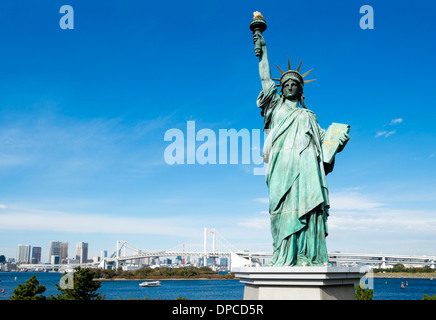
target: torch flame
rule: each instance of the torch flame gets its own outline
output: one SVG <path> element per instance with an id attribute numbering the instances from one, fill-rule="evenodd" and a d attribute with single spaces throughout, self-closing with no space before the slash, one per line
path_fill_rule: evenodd
<path id="1" fill-rule="evenodd" d="M 263 19 L 263 15 L 258 11 L 254 11 L 256 12 L 253 12 L 253 19 Z"/>

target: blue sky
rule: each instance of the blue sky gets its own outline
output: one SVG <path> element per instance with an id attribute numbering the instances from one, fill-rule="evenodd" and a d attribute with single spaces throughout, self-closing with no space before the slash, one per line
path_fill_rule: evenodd
<path id="1" fill-rule="evenodd" d="M 435 62 L 436 46 L 434 41 L 436 4 L 429 1 L 315 1 L 169 1 L 165 2 L 52 0 L 37 2 L 4 0 L 0 6 L 0 254 L 15 258 L 18 243 L 43 247 L 43 260 L 48 259 L 48 244 L 51 239 L 70 242 L 69 256 L 74 256 L 76 241 L 89 242 L 90 257 L 99 254 L 100 250 L 114 251 L 117 239 L 128 241 L 138 248 L 151 250 L 170 249 L 186 241 L 201 241 L 203 227 L 214 228 L 231 243 L 240 249 L 271 250 L 266 184 L 263 176 L 253 175 L 254 164 L 200 165 L 168 165 L 164 160 L 164 150 L 170 143 L 164 140 L 165 131 L 175 128 L 186 132 L 187 121 L 195 121 L 196 131 L 206 128 L 218 133 L 219 129 L 260 130 L 264 124 L 255 100 L 261 88 L 251 32 L 248 27 L 254 11 L 261 11 L 269 25 L 264 34 L 271 63 L 285 68 L 288 55 L 294 67 L 303 59 L 302 70 L 316 69 L 309 75 L 319 80 L 305 86 L 306 105 L 316 114 L 321 126 L 326 129 L 333 121 L 351 125 L 351 139 L 346 148 L 337 158 L 334 172 L 328 176 L 331 205 L 328 242 L 328 250 L 417 254 L 436 254 L 436 160 Z M 59 8 L 66 3 L 74 8 L 74 30 L 61 30 Z M 359 27 L 361 5 L 371 5 L 374 10 L 374 30 L 364 30 Z M 273 77 L 278 77 L 279 71 L 272 69 Z"/>

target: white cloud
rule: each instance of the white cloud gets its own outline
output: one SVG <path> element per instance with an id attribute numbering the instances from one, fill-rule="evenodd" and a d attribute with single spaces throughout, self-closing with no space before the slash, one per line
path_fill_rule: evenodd
<path id="1" fill-rule="evenodd" d="M 257 198 L 253 199 L 253 201 L 261 203 L 269 203 L 269 198 Z"/>
<path id="2" fill-rule="evenodd" d="M 394 130 L 387 132 L 385 135 L 385 137 L 388 137 L 396 133 L 396 130 Z"/>
<path id="3" fill-rule="evenodd" d="M 396 133 L 396 130 L 393 130 L 389 131 L 380 131 L 376 133 L 375 138 L 382 137 L 382 136 L 387 137 L 388 137 Z"/>
<path id="4" fill-rule="evenodd" d="M 375 137 L 377 138 L 383 136 L 388 132 L 386 131 L 380 131 L 376 133 Z"/>
<path id="5" fill-rule="evenodd" d="M 267 217 L 254 217 L 256 218 L 244 219 L 238 222 L 237 223 L 238 226 L 256 229 L 263 229 L 267 232 L 270 228 L 270 219 Z"/>
<path id="6" fill-rule="evenodd" d="M 436 211 L 429 210 L 397 209 L 392 202 L 375 200 L 368 196 L 353 192 L 349 193 L 343 193 L 331 194 L 331 207 L 328 221 L 329 241 L 337 249 L 345 251 L 356 251 L 377 252 L 404 253 L 410 254 L 420 252 L 419 254 L 432 254 L 436 245 Z M 421 243 L 417 248 L 416 242 Z"/>
<path id="7" fill-rule="evenodd" d="M 395 118 L 397 119 L 392 119 L 390 123 L 390 125 L 392 125 L 399 124 L 403 122 L 403 119 L 401 118 Z"/>
<path id="8" fill-rule="evenodd" d="M 11 167 L 25 165 L 31 163 L 33 160 L 33 156 L 29 155 L 23 155 L 11 154 L 3 153 L 1 154 L 0 155 L 0 167 Z"/>
<path id="9" fill-rule="evenodd" d="M 355 192 L 339 192 L 337 193 L 331 193 L 329 196 L 330 205 L 333 210 L 367 210 L 377 208 L 383 206 L 383 203 L 372 200 L 365 196 L 359 193 Z"/>
<path id="10" fill-rule="evenodd" d="M 361 188 L 354 188 L 344 191 L 330 193 L 330 214 L 328 220 L 329 235 L 327 239 L 329 250 L 339 250 L 343 252 L 377 252 L 415 254 L 432 254 L 436 245 L 436 211 L 428 210 L 417 210 L 401 208 L 397 209 L 395 205 L 395 200 L 383 198 L 379 196 L 364 194 Z M 263 236 L 270 234 L 270 224 L 269 217 L 257 215 L 237 222 L 238 226 Z M 268 199 L 261 197 L 262 201 L 256 198 L 256 202 L 263 203 Z"/>
<path id="11" fill-rule="evenodd" d="M 375 136 L 375 138 L 384 137 L 386 138 L 396 133 L 396 130 L 391 130 L 389 131 L 385 130 L 381 130 L 383 131 L 378 131 Z M 384 127 L 388 125 L 390 126 L 399 124 L 403 122 L 403 119 L 401 118 L 395 118 L 390 121 L 390 123 L 384 125 Z"/>
<path id="12" fill-rule="evenodd" d="M 100 233 L 109 234 L 146 234 L 161 235 L 188 234 L 199 230 L 185 219 L 176 217 L 156 218 L 146 218 L 130 216 L 116 217 L 107 215 L 87 214 L 77 214 L 54 211 L 24 210 L 15 209 L 13 210 L 8 210 L 4 213 L 0 213 L 0 218 L 1 222 L 0 229 L 5 230 L 46 231 L 73 233 L 92 233 L 96 234 Z"/>
<path id="13" fill-rule="evenodd" d="M 168 124 L 171 116 L 130 123 L 126 123 L 120 118 L 107 119 L 103 118 L 80 119 L 66 117 L 62 115 L 48 111 L 41 111 L 24 115 L 20 114 L 4 115 L 0 116 L 0 167 L 16 167 L 31 166 L 35 167 L 35 173 L 49 169 L 50 174 L 64 176 L 71 175 L 76 177 L 80 174 L 91 172 L 95 173 L 109 169 L 118 168 L 122 170 L 139 170 L 150 169 L 151 165 L 161 159 L 160 155 L 155 152 L 156 148 L 160 148 L 157 143 L 151 143 L 153 137 Z M 142 159 L 147 159 L 148 163 Z"/>
<path id="14" fill-rule="evenodd" d="M 389 236 L 394 243 L 396 239 L 416 239 L 420 237 L 431 236 L 432 240 L 436 240 L 433 235 L 436 233 L 436 211 L 426 211 L 404 210 L 387 208 L 382 210 L 381 209 L 369 210 L 365 212 L 347 211 L 336 211 L 332 210 L 329 219 L 329 229 L 338 232 L 344 232 L 357 236 L 359 232 L 363 237 L 372 237 L 373 240 Z"/>

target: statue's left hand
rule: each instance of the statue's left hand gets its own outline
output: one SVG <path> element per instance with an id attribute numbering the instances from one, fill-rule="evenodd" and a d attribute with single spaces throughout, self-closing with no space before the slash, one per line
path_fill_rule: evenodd
<path id="1" fill-rule="evenodd" d="M 336 152 L 341 152 L 344 148 L 348 141 L 349 141 L 350 137 L 347 133 L 346 134 L 345 132 L 343 136 L 339 138 L 340 145 L 338 151 Z"/>

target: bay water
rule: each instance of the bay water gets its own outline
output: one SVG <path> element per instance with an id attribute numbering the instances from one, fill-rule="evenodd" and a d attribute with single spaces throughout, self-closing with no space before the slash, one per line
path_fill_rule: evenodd
<path id="1" fill-rule="evenodd" d="M 189 300 L 243 300 L 244 285 L 238 280 L 161 280 L 161 287 L 139 287 L 140 280 L 130 280 L 128 281 L 103 281 L 99 292 L 106 295 L 106 300 L 151 299 L 173 300 L 179 297 L 185 298 Z M 405 279 L 381 278 L 374 278 L 374 300 L 422 300 L 424 294 L 431 296 L 436 295 L 436 280 L 411 278 Z M 32 275 L 36 275 L 37 279 L 41 284 L 46 286 L 45 296 L 55 295 L 59 293 L 55 286 L 56 282 L 58 285 L 62 274 L 58 273 L 30 272 L 0 272 L 0 296 L 0 300 L 8 300 L 17 286 L 29 279 Z M 400 288 L 403 281 L 404 289 Z M 4 288 L 4 293 L 1 292 Z"/>

